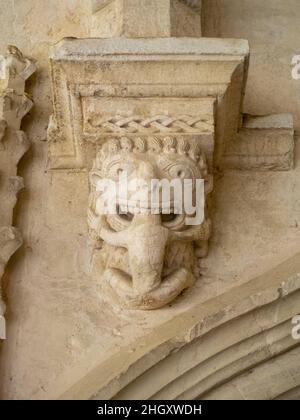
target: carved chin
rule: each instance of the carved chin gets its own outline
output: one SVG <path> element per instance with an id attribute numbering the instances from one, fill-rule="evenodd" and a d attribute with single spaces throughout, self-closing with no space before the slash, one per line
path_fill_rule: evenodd
<path id="1" fill-rule="evenodd" d="M 185 268 L 180 268 L 168 276 L 164 278 L 158 286 L 150 291 L 142 293 L 140 291 L 136 291 L 132 286 L 132 279 L 125 273 L 117 269 L 109 268 L 104 273 L 104 283 L 115 300 L 125 308 L 130 309 L 136 309 L 145 310 L 158 309 L 174 300 L 183 290 L 192 286 L 195 281 L 195 277 L 190 271 Z"/>

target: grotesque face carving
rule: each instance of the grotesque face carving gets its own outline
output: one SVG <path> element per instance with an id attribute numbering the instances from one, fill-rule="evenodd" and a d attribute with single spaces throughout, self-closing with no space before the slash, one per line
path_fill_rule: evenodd
<path id="1" fill-rule="evenodd" d="M 196 180 L 204 180 L 205 194 L 209 192 L 210 178 L 205 159 L 197 142 L 183 137 L 158 139 L 149 137 L 131 139 L 127 138 L 108 140 L 97 155 L 90 176 L 91 191 L 88 216 L 91 235 L 95 239 L 102 242 L 102 249 L 94 253 L 94 264 L 97 268 L 97 259 L 100 259 L 105 272 L 96 272 L 101 278 L 101 283 L 112 298 L 121 306 L 133 309 L 154 309 L 162 307 L 173 300 L 185 289 L 193 285 L 195 278 L 195 244 L 200 247 L 206 244 L 210 233 L 210 221 L 203 219 L 200 224 L 188 225 L 186 221 L 188 216 L 183 207 L 181 212 L 176 211 L 176 197 L 173 189 L 167 197 L 159 193 L 156 201 L 151 200 L 149 191 L 153 193 L 152 180 L 178 181 L 182 187 L 187 181 L 194 200 Z M 99 181 L 109 180 L 118 185 L 123 174 L 126 174 L 127 183 L 136 180 L 142 181 L 138 188 L 140 195 L 136 198 L 137 190 L 128 188 L 126 197 L 118 192 L 111 208 L 111 215 L 103 211 L 104 190 L 99 188 Z"/>

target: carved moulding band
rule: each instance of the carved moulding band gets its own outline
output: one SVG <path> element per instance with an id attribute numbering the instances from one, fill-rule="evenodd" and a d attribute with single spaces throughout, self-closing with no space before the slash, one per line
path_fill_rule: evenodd
<path id="1" fill-rule="evenodd" d="M 186 4 L 188 6 L 195 10 L 195 11 L 200 12 L 201 10 L 202 0 L 180 0 L 181 2 Z"/>

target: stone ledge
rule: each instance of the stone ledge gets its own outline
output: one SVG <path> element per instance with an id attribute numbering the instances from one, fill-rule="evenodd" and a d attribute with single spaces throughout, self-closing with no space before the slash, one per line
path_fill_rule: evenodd
<path id="1" fill-rule="evenodd" d="M 85 148 L 88 138 L 83 138 L 82 125 L 85 125 L 82 103 L 90 101 L 101 103 L 102 97 L 113 98 L 149 98 L 156 98 L 158 105 L 166 98 L 187 98 L 185 108 L 187 115 L 193 98 L 212 98 L 216 100 L 215 110 L 217 126 L 215 161 L 217 166 L 223 153 L 224 144 L 235 135 L 239 125 L 244 88 L 247 74 L 249 50 L 249 43 L 243 40 L 186 38 L 134 39 L 114 38 L 116 39 L 65 39 L 55 46 L 51 55 L 51 61 L 55 98 L 53 123 L 49 132 L 50 138 L 60 138 L 62 141 L 51 141 L 50 169 L 82 168 L 85 164 Z M 168 113 L 168 109 L 164 109 L 163 114 Z M 75 119 L 71 116 L 75 114 L 79 115 Z M 74 122 L 77 127 L 72 128 Z"/>
<path id="2" fill-rule="evenodd" d="M 292 114 L 277 114 L 262 116 L 254 116 L 246 114 L 244 117 L 243 128 L 248 129 L 281 129 L 279 128 L 289 129 L 293 130 L 294 126 Z"/>
<path id="3" fill-rule="evenodd" d="M 249 116 L 245 117 L 243 126 L 237 136 L 237 138 L 228 145 L 223 160 L 223 168 L 231 169 L 250 170 L 270 170 L 281 171 L 293 169 L 294 163 L 294 139 L 293 118 L 291 114 L 280 114 L 276 115 L 255 117 Z"/>
<path id="4" fill-rule="evenodd" d="M 233 39 L 205 38 L 184 38 L 130 39 L 121 38 L 105 39 L 74 39 L 66 38 L 56 44 L 51 53 L 50 59 L 55 60 L 71 60 L 75 58 L 94 56 L 98 56 L 98 60 L 102 57 L 109 56 L 123 55 L 128 56 L 137 54 L 141 56 L 148 55 L 185 55 L 204 55 L 207 59 L 211 56 L 214 60 L 216 55 L 232 57 L 244 57 L 249 55 L 249 44 L 247 40 Z"/>

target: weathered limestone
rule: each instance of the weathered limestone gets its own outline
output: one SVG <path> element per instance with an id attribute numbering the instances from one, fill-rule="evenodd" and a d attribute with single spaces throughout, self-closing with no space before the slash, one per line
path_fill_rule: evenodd
<path id="1" fill-rule="evenodd" d="M 49 3 L 28 1 L 15 3 L 15 8 L 4 8 L 0 17 L 3 30 L 0 41 L 3 45 L 13 39 L 29 54 L 39 57 L 40 69 L 30 88 L 38 105 L 34 117 L 26 120 L 26 125 L 34 142 L 32 165 L 25 160 L 22 168 L 30 193 L 23 196 L 22 204 L 15 215 L 28 241 L 10 270 L 11 287 L 5 290 L 13 312 L 8 314 L 9 340 L 1 344 L 1 398 L 59 398 L 72 389 L 70 397 L 89 398 L 95 393 L 117 399 L 123 395 L 172 398 L 231 396 L 238 389 L 244 397 L 287 398 L 299 399 L 297 360 L 294 365 L 291 348 L 298 345 L 290 336 L 291 317 L 300 312 L 298 292 L 280 298 L 260 312 L 254 309 L 251 316 L 241 315 L 238 305 L 243 289 L 237 286 L 256 278 L 257 274 L 265 272 L 261 282 L 245 292 L 250 301 L 255 294 L 264 294 L 265 282 L 276 274 L 270 268 L 299 251 L 299 154 L 294 172 L 225 171 L 222 177 L 215 176 L 215 201 L 213 219 L 213 233 L 208 257 L 200 260 L 202 277 L 172 304 L 157 311 L 146 312 L 111 309 L 85 271 L 88 267 L 86 220 L 88 197 L 88 172 L 103 144 L 96 145 L 86 159 L 90 166 L 53 170 L 48 177 L 45 173 L 46 128 L 50 107 L 47 55 L 49 46 L 64 36 L 89 37 L 84 27 L 84 8 L 89 2 L 53 0 Z M 252 50 L 249 82 L 243 111 L 254 114 L 293 111 L 298 129 L 299 83 L 290 78 L 290 58 L 298 50 L 297 23 L 300 7 L 295 0 L 279 0 L 275 2 L 258 2 L 260 7 L 253 7 L 253 0 L 236 0 L 226 1 L 204 0 L 203 4 L 219 4 L 221 19 L 216 28 L 222 37 L 250 38 Z M 186 333 L 190 340 L 189 328 L 182 321 L 189 322 L 210 322 L 213 328 L 188 347 L 173 344 Z M 267 150 L 279 137 L 274 129 L 271 141 L 263 143 L 270 127 L 261 133 L 249 128 L 246 141 L 249 154 L 257 133 Z M 279 167 L 278 161 L 289 149 L 290 128 L 280 129 L 280 137 L 288 147 L 278 154 L 276 149 L 274 168 Z M 124 136 L 147 119 L 138 112 L 131 121 L 121 127 Z M 218 328 L 217 323 L 229 306 L 232 313 L 232 322 Z M 167 120 L 156 120 L 147 127 L 150 131 L 157 124 L 162 126 Z M 125 119 L 113 119 L 103 123 L 115 126 Z M 90 130 L 96 133 L 100 119 L 96 117 Z M 115 107 L 126 111 L 126 102 L 119 101 Z M 280 285 L 279 281 L 272 285 L 275 297 Z M 253 167 L 253 160 L 248 156 L 242 160 Z M 263 159 L 259 159 L 260 167 L 255 163 L 257 170 L 265 165 Z M 207 314 L 207 301 L 214 308 Z M 113 103 L 107 103 L 107 108 L 114 112 Z M 298 271 L 291 260 L 287 265 Z M 282 280 L 288 271 L 284 266 Z M 247 379 L 239 377 L 246 371 Z M 182 124 L 181 120 L 174 123 L 177 127 Z M 281 369 L 275 366 L 277 358 Z M 178 347 L 183 350 L 174 355 Z"/>
<path id="2" fill-rule="evenodd" d="M 294 164 L 294 132 L 293 119 L 291 114 L 282 114 L 278 115 L 264 116 L 259 117 L 245 116 L 243 126 L 237 135 L 236 139 L 228 144 L 223 159 L 223 167 L 231 169 L 252 170 L 289 170 L 293 168 Z"/>
<path id="3" fill-rule="evenodd" d="M 24 132 L 20 130 L 22 118 L 28 113 L 33 104 L 32 100 L 25 94 L 25 83 L 35 70 L 35 66 L 34 62 L 23 56 L 21 52 L 14 46 L 9 46 L 7 55 L 4 57 L 0 57 L 0 182 L 0 290 L 0 338 L 5 339 L 5 323 L 4 319 L 5 305 L 1 297 L 1 279 L 3 275 L 6 264 L 15 251 L 19 248 L 22 243 L 21 235 L 17 229 L 11 226 L 13 222 L 13 210 L 15 206 L 18 192 L 24 187 L 23 179 L 17 175 L 17 166 L 20 160 L 29 147 L 29 142 Z"/>
<path id="4" fill-rule="evenodd" d="M 186 36 L 193 37 L 201 36 L 201 0 L 193 1 L 183 0 L 91 0 L 92 14 L 91 19 L 90 36 L 99 38 L 116 37 L 139 38 Z"/>
<path id="5" fill-rule="evenodd" d="M 283 354 L 278 354 L 277 357 L 257 366 L 233 379 L 215 390 L 211 390 L 201 397 L 206 400 L 268 400 L 281 399 L 281 395 L 288 393 L 288 391 L 297 391 L 294 395 L 294 400 L 299 400 L 299 390 L 298 386 L 300 378 L 300 346 L 291 349 Z"/>
<path id="6" fill-rule="evenodd" d="M 102 281 L 119 304 L 132 309 L 154 309 L 162 307 L 173 300 L 185 289 L 193 285 L 196 278 L 196 256 L 194 250 L 194 244 L 200 248 L 200 253 L 207 249 L 207 242 L 210 236 L 210 219 L 202 220 L 205 216 L 192 214 L 195 223 L 189 225 L 189 216 L 181 200 L 186 188 L 195 202 L 196 194 L 196 181 L 203 180 L 203 187 L 206 198 L 212 189 L 212 175 L 209 175 L 205 157 L 197 140 L 193 142 L 183 137 L 149 137 L 132 139 L 124 137 L 120 139 L 109 139 L 97 156 L 90 174 L 91 192 L 89 210 L 89 223 L 92 237 L 105 242 L 105 247 L 94 254 L 94 265 L 96 280 L 104 273 Z M 119 177 L 119 173 L 126 173 L 126 195 L 116 191 L 117 197 L 113 197 L 114 184 L 119 189 L 123 180 Z M 112 213 L 107 213 L 108 190 L 99 190 L 99 185 L 104 179 L 111 182 L 107 185 L 112 200 L 110 206 Z M 161 180 L 171 183 L 176 179 L 172 195 L 158 185 Z M 152 180 L 157 180 L 156 186 L 160 189 L 156 190 Z M 132 182 L 132 188 L 127 188 Z"/>
<path id="7" fill-rule="evenodd" d="M 207 174 L 212 178 L 214 170 L 223 166 L 232 167 L 233 156 L 239 156 L 239 162 L 251 159 L 248 148 L 243 159 L 238 150 L 244 150 L 244 140 L 250 128 L 246 123 L 242 127 L 242 106 L 248 66 L 248 46 L 247 41 L 191 38 L 150 38 L 171 36 L 171 32 L 163 33 L 158 32 L 167 26 L 156 19 L 172 19 L 171 6 L 183 4 L 194 17 L 199 14 L 200 2 L 160 2 L 160 7 L 165 7 L 166 16 L 159 8 L 157 2 L 123 1 L 93 3 L 93 11 L 119 30 L 112 30 L 109 36 L 148 37 L 141 39 L 114 38 L 110 39 L 66 39 L 56 46 L 51 57 L 54 97 L 54 113 L 49 128 L 50 152 L 50 169 L 90 171 L 91 191 L 89 210 L 89 222 L 94 243 L 92 270 L 97 282 L 108 287 L 108 298 L 128 308 L 143 309 L 159 308 L 169 303 L 185 289 L 194 283 L 198 257 L 206 257 L 209 231 L 204 222 L 189 234 L 190 247 L 175 245 L 175 252 L 170 243 L 170 236 L 161 216 L 149 214 L 150 208 L 146 207 L 147 217 L 131 212 L 127 224 L 122 222 L 117 203 L 114 217 L 107 217 L 98 209 L 100 197 L 94 179 L 112 178 L 103 167 L 126 162 L 131 171 L 148 183 L 156 175 L 160 153 L 168 160 L 170 153 L 165 151 L 170 141 L 175 145 L 182 140 L 186 149 L 182 154 L 187 154 L 194 141 L 198 143 L 203 161 L 207 161 Z M 290 168 L 293 155 L 293 138 L 292 123 L 288 125 L 289 152 L 279 168 Z M 261 166 L 272 167 L 266 154 L 261 156 L 260 148 L 258 163 L 247 166 L 253 169 Z M 172 253 L 180 256 L 171 277 L 169 257 Z M 158 31 L 154 34 L 150 33 L 143 17 Z M 275 125 L 268 137 L 281 136 Z M 205 204 L 206 216 L 209 220 L 209 199 Z M 206 178 L 194 171 L 193 180 Z M 126 33 L 126 24 L 136 33 Z M 266 128 L 275 118 L 271 117 L 265 124 Z M 105 244 L 103 249 L 97 250 L 103 240 Z M 199 246 L 194 255 L 194 241 Z M 185 162 L 183 166 L 188 169 L 191 162 Z M 255 143 L 249 140 L 250 147 L 255 148 Z M 258 134 L 254 140 L 259 145 Z M 112 14 L 112 7 L 119 22 Z M 146 156 L 140 156 L 140 148 Z"/>
<path id="8" fill-rule="evenodd" d="M 63 373 L 47 391 L 48 398 L 55 399 L 192 399 L 199 397 L 208 398 L 207 392 L 243 375 L 245 371 L 271 363 L 283 354 L 287 356 L 293 348 L 300 345 L 291 337 L 291 319 L 299 309 L 300 272 L 299 253 L 293 257 L 266 273 L 239 286 L 232 288 L 223 294 L 200 303 L 195 302 L 191 307 L 165 321 L 145 329 L 136 329 L 136 338 L 118 341 L 118 336 L 112 333 L 110 351 L 100 354 L 98 348 L 90 349 L 90 355 L 70 370 Z M 288 389 L 287 381 L 277 381 L 272 392 L 270 386 L 264 390 L 273 398 Z M 292 375 L 288 380 L 289 387 L 299 383 L 299 376 Z M 44 398 L 44 391 L 38 391 L 33 398 Z M 254 381 L 252 385 L 252 392 L 256 389 L 259 383 Z"/>
<path id="9" fill-rule="evenodd" d="M 238 130 L 248 61 L 248 45 L 246 41 L 234 40 L 174 39 L 119 39 L 106 40 L 63 40 L 55 49 L 51 58 L 54 94 L 54 114 L 49 128 L 50 150 L 50 168 L 64 170 L 73 169 L 90 170 L 94 160 L 94 167 L 90 174 L 92 191 L 89 218 L 93 238 L 117 247 L 118 252 L 106 246 L 99 253 L 95 247 L 93 269 L 96 281 L 107 286 L 113 301 L 132 309 L 152 309 L 159 308 L 169 303 L 185 289 L 195 283 L 195 273 L 199 276 L 196 257 L 206 257 L 210 232 L 208 195 L 212 189 L 213 169 L 219 165 L 226 144 Z M 105 170 L 117 162 L 121 165 L 127 162 L 127 168 L 149 185 L 151 179 L 182 180 L 177 173 L 186 173 L 191 182 L 202 179 L 206 181 L 205 219 L 198 222 L 199 226 L 185 227 L 186 214 L 178 218 L 179 224 L 164 224 L 161 205 L 158 214 L 152 215 L 150 207 L 144 208 L 148 215 L 142 217 L 132 213 L 132 219 L 124 226 L 117 214 L 115 218 L 106 218 L 98 209 L 95 178 L 112 178 Z M 166 172 L 167 164 L 171 167 L 181 167 L 181 171 Z M 106 148 L 99 151 L 106 141 Z"/>
<path id="10" fill-rule="evenodd" d="M 236 134 L 240 123 L 242 102 L 248 62 L 249 47 L 247 41 L 239 40 L 204 39 L 125 39 L 103 39 L 64 40 L 54 48 L 51 57 L 54 97 L 54 116 L 49 128 L 50 148 L 50 168 L 54 169 L 81 168 L 90 167 L 92 162 L 89 156 L 95 154 L 95 145 L 101 143 L 106 138 L 127 134 L 138 136 L 143 134 L 184 134 L 198 137 L 204 148 L 211 167 L 214 159 L 217 166 L 220 162 L 226 142 Z M 149 120 L 149 130 L 147 123 L 149 118 L 153 119 L 152 126 Z"/>

